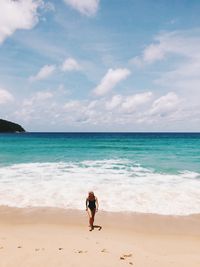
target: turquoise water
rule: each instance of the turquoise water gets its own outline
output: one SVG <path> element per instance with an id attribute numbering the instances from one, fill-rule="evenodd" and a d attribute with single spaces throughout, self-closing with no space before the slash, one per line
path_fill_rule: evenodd
<path id="1" fill-rule="evenodd" d="M 195 133 L 25 133 L 21 134 L 0 134 L 0 204 L 5 205 L 22 207 L 27 206 L 47 206 L 82 209 L 85 196 L 88 190 L 93 190 L 101 197 L 102 209 L 113 211 L 146 212 L 164 214 L 175 214 L 179 215 L 195 213 L 200 213 L 200 133 Z"/>
<path id="2" fill-rule="evenodd" d="M 141 164 L 143 167 L 152 168 L 156 171 L 163 172 L 176 173 L 182 170 L 187 170 L 200 172 L 200 134 L 196 133 L 191 134 L 164 134 L 158 133 L 144 134 L 118 133 L 113 134 L 98 133 L 94 134 L 88 133 L 31 133 L 23 134 L 0 134 L 0 165 L 7 165 L 17 163 L 49 162 L 93 160 L 116 159 L 127 159 Z"/>

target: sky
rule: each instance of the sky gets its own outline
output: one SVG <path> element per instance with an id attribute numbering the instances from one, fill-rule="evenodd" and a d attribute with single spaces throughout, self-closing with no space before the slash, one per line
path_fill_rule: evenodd
<path id="1" fill-rule="evenodd" d="M 148 132 L 162 131 L 166 132 L 200 132 L 200 0 L 0 0 L 0 118 L 10 120 L 20 124 L 28 131 L 43 132 L 89 132 L 93 131 Z"/>

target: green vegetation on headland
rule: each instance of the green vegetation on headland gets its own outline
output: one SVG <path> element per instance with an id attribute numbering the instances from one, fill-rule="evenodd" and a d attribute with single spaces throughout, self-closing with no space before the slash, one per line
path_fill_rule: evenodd
<path id="1" fill-rule="evenodd" d="M 9 133 L 24 132 L 26 131 L 18 124 L 8 121 L 1 119 L 0 120 L 0 133 L 7 133 L 5 132 Z"/>

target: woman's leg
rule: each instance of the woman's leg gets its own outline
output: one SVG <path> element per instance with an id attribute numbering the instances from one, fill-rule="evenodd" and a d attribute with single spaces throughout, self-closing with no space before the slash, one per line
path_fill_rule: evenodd
<path id="1" fill-rule="evenodd" d="M 92 212 L 90 208 L 87 209 L 87 210 L 89 218 L 89 224 L 92 229 Z"/>
<path id="2" fill-rule="evenodd" d="M 92 218 L 91 223 L 92 221 L 92 226 L 93 228 L 95 214 L 96 213 L 96 209 L 94 209 L 90 212 L 92 213 Z"/>
<path id="3" fill-rule="evenodd" d="M 88 208 L 87 212 L 88 210 L 89 222 L 91 229 L 93 229 L 93 225 L 94 221 L 95 213 L 96 210 L 95 209 L 91 210 L 92 209 Z"/>

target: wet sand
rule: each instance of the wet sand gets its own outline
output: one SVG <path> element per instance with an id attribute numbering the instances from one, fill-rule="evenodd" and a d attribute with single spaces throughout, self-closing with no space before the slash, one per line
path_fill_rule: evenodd
<path id="1" fill-rule="evenodd" d="M 116 267 L 120 266 L 157 267 L 176 267 L 200 267 L 200 215 L 183 216 L 162 216 L 146 214 L 110 213 L 99 211 L 96 216 L 95 224 L 96 226 L 92 232 L 89 231 L 87 213 L 84 211 L 78 211 L 47 208 L 29 208 L 21 209 L 4 207 L 0 207 L 0 267 L 9 267 L 13 266 L 24 267 L 42 267 L 46 266 L 50 267 L 69 266 L 87 266 Z"/>

